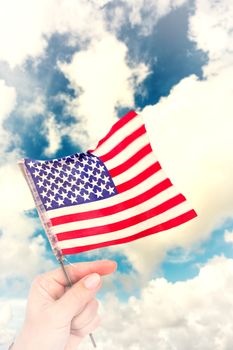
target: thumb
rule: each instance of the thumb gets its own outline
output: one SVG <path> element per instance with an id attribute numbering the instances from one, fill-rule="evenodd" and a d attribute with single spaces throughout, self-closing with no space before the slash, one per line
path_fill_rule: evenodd
<path id="1" fill-rule="evenodd" d="M 96 273 L 93 273 L 86 276 L 79 281 L 74 284 L 71 288 L 67 290 L 63 296 L 55 302 L 55 306 L 57 315 L 60 315 L 63 320 L 66 319 L 70 321 L 73 317 L 81 312 L 84 308 L 87 303 L 95 296 L 96 292 L 100 289 L 101 285 L 101 279 L 100 275 Z"/>

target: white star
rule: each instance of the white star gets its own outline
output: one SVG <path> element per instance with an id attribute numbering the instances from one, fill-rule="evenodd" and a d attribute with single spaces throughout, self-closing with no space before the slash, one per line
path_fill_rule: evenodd
<path id="1" fill-rule="evenodd" d="M 41 170 L 43 166 L 42 165 L 41 163 L 37 163 L 37 167 L 40 171 Z"/>
<path id="2" fill-rule="evenodd" d="M 70 181 L 71 187 L 77 184 L 77 182 L 73 179 Z"/>
<path id="3" fill-rule="evenodd" d="M 74 196 L 72 196 L 69 198 L 72 204 L 75 202 L 77 202 L 77 198 Z"/>
<path id="4" fill-rule="evenodd" d="M 90 169 L 88 169 L 87 172 L 88 176 L 90 177 L 93 173 L 94 172 Z"/>
<path id="5" fill-rule="evenodd" d="M 58 188 L 54 188 L 53 190 L 54 194 L 55 195 L 59 193 L 59 189 Z"/>
<path id="6" fill-rule="evenodd" d="M 98 170 L 99 168 L 100 172 L 103 172 L 105 169 L 105 167 L 101 165 L 99 165 Z"/>
<path id="7" fill-rule="evenodd" d="M 47 190 L 47 191 L 51 190 L 51 186 L 52 187 L 50 184 L 46 184 L 45 186 Z"/>
<path id="8" fill-rule="evenodd" d="M 55 183 L 55 178 L 50 178 L 49 180 L 51 184 L 55 184 L 56 182 Z"/>
<path id="9" fill-rule="evenodd" d="M 67 169 L 66 171 L 67 175 L 72 175 L 72 169 Z"/>
<path id="10" fill-rule="evenodd" d="M 51 162 L 49 162 L 46 164 L 49 169 L 53 168 L 53 163 Z"/>
<path id="11" fill-rule="evenodd" d="M 80 195 L 80 190 L 76 189 L 75 188 L 74 193 L 76 196 Z"/>
<path id="12" fill-rule="evenodd" d="M 64 205 L 64 199 L 62 199 L 58 198 L 57 202 L 59 206 Z"/>
<path id="13" fill-rule="evenodd" d="M 93 187 L 96 186 L 97 186 L 98 182 L 98 181 L 93 179 L 91 182 L 91 183 Z"/>
<path id="14" fill-rule="evenodd" d="M 96 168 L 96 164 L 97 163 L 93 162 L 90 164 L 89 165 L 92 169 L 92 170 Z"/>
<path id="15" fill-rule="evenodd" d="M 66 192 L 70 191 L 72 186 L 71 187 L 68 183 L 67 185 L 64 185 L 64 189 L 66 189 Z"/>
<path id="16" fill-rule="evenodd" d="M 82 180 L 83 180 L 85 184 L 89 181 L 89 178 L 85 176 L 84 176 Z"/>
<path id="17" fill-rule="evenodd" d="M 47 175 L 46 174 L 42 174 L 41 177 L 43 181 L 47 179 Z"/>
<path id="18" fill-rule="evenodd" d="M 41 194 L 42 197 L 45 198 L 47 194 L 46 190 L 45 192 L 44 190 Z"/>
<path id="19" fill-rule="evenodd" d="M 101 177 L 101 173 L 97 173 L 95 176 L 98 181 Z"/>
<path id="20" fill-rule="evenodd" d="M 106 184 L 101 183 L 100 186 L 100 187 L 102 190 L 102 192 L 105 188 L 106 190 Z"/>
<path id="21" fill-rule="evenodd" d="M 105 183 L 109 182 L 109 177 L 105 175 L 103 176 L 103 180 Z"/>
<path id="22" fill-rule="evenodd" d="M 31 169 L 34 165 L 34 162 L 30 161 L 28 164 L 28 165 Z"/>
<path id="23" fill-rule="evenodd" d="M 88 159 L 86 158 L 85 157 L 82 161 L 82 162 L 84 166 L 88 164 Z"/>
<path id="24" fill-rule="evenodd" d="M 67 194 L 65 193 L 63 193 L 59 195 L 63 198 L 63 200 L 67 198 Z"/>
<path id="25" fill-rule="evenodd" d="M 51 201 L 51 202 L 55 200 L 55 196 L 51 194 L 50 193 L 49 198 Z"/>
<path id="26" fill-rule="evenodd" d="M 112 187 L 108 186 L 110 187 L 106 189 L 109 193 L 110 194 L 116 193 L 115 192 L 115 191 L 114 187 Z"/>
<path id="27" fill-rule="evenodd" d="M 40 171 L 39 170 L 35 170 L 33 174 L 35 178 L 36 177 L 39 177 L 40 175 Z"/>
<path id="28" fill-rule="evenodd" d="M 80 181 L 79 188 L 80 186 L 80 190 L 84 188 L 85 186 L 85 184 L 81 182 Z"/>
<path id="29" fill-rule="evenodd" d="M 39 187 L 40 189 L 43 185 L 43 181 L 41 180 L 40 179 L 37 183 L 37 184 Z"/>
<path id="30" fill-rule="evenodd" d="M 61 159 L 59 163 L 60 166 L 62 166 L 66 164 L 67 163 L 67 159 Z"/>
<path id="31" fill-rule="evenodd" d="M 80 178 L 80 174 L 74 174 L 73 177 L 77 180 L 81 179 Z"/>
<path id="32" fill-rule="evenodd" d="M 64 174 L 62 178 L 63 182 L 69 181 L 68 180 L 69 176 L 65 175 Z"/>
<path id="33" fill-rule="evenodd" d="M 49 207 L 53 207 L 52 206 L 51 202 L 47 201 L 45 204 L 46 208 L 48 209 Z"/>
<path id="34" fill-rule="evenodd" d="M 83 198 L 84 200 L 88 200 L 89 198 L 89 194 L 84 193 L 83 196 Z"/>
<path id="35" fill-rule="evenodd" d="M 61 187 L 63 187 L 63 182 L 59 182 L 56 184 L 60 190 Z"/>
<path id="36" fill-rule="evenodd" d="M 92 162 L 96 162 L 95 163 L 99 160 L 98 159 L 96 156 L 92 155 L 91 158 Z"/>
<path id="37" fill-rule="evenodd" d="M 80 164 L 77 168 L 78 171 L 81 172 L 83 171 L 83 168 Z"/>
<path id="38" fill-rule="evenodd" d="M 95 194 L 96 194 L 97 198 L 103 197 L 102 191 L 97 190 Z"/>
<path id="39" fill-rule="evenodd" d="M 74 167 L 75 169 L 75 163 L 73 162 L 72 162 L 69 164 L 71 171 Z"/>
<path id="40" fill-rule="evenodd" d="M 90 187 L 89 186 L 86 190 L 90 195 L 93 191 L 94 190 Z"/>

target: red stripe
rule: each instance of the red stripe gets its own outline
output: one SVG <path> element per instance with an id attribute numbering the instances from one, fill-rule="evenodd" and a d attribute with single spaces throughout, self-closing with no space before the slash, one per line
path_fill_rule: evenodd
<path id="1" fill-rule="evenodd" d="M 133 110 L 131 110 L 124 116 L 117 121 L 112 127 L 106 136 L 99 141 L 96 148 L 94 150 L 90 150 L 87 152 L 92 152 L 96 151 L 98 147 L 99 147 L 116 132 L 130 121 L 135 117 L 137 116 L 137 113 Z"/>
<path id="2" fill-rule="evenodd" d="M 149 219 L 164 212 L 185 201 L 187 199 L 181 194 L 179 194 L 174 197 L 153 208 L 141 213 L 123 220 L 109 224 L 96 227 L 92 227 L 83 229 L 62 232 L 56 235 L 59 241 L 91 236 L 113 232 L 124 229 L 128 227 L 132 226 Z"/>
<path id="3" fill-rule="evenodd" d="M 147 229 L 136 234 L 131 236 L 106 242 L 103 242 L 95 244 L 62 249 L 61 252 L 64 255 L 73 254 L 83 252 L 94 249 L 96 249 L 113 245 L 121 244 L 130 242 L 162 231 L 167 230 L 180 225 L 196 217 L 197 215 L 195 211 L 191 210 L 177 217 L 155 226 Z"/>
<path id="4" fill-rule="evenodd" d="M 157 195 L 161 192 L 172 186 L 170 179 L 166 179 L 161 182 L 150 189 L 139 195 L 133 198 L 124 201 L 115 205 L 110 206 L 105 208 L 92 210 L 91 211 L 72 214 L 65 215 L 51 219 L 52 226 L 56 226 L 62 224 L 78 221 L 84 220 L 88 220 L 113 214 L 127 209 L 138 205 L 143 202 L 144 202 Z"/>
<path id="5" fill-rule="evenodd" d="M 145 125 L 143 125 L 137 129 L 129 135 L 126 137 L 110 151 L 104 155 L 101 155 L 99 158 L 103 161 L 101 162 L 105 162 L 113 158 L 121 152 L 129 145 L 135 140 L 144 134 L 146 134 L 146 132 Z"/>
<path id="6" fill-rule="evenodd" d="M 147 155 L 152 152 L 152 149 L 150 144 L 148 144 L 141 149 L 135 154 L 130 158 L 128 159 L 123 163 L 110 170 L 111 176 L 114 177 L 122 173 L 127 170 L 134 165 L 143 158 Z"/>
<path id="7" fill-rule="evenodd" d="M 158 161 L 146 169 L 131 179 L 117 186 L 116 186 L 118 193 L 121 193 L 126 191 L 136 186 L 160 170 L 161 170 L 161 167 Z M 111 175 L 111 172 L 110 173 Z"/>

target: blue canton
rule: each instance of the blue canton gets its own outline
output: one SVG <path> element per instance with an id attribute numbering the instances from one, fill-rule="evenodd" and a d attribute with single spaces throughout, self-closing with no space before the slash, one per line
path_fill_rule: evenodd
<path id="1" fill-rule="evenodd" d="M 30 174 L 43 204 L 46 210 L 50 210 L 99 200 L 107 198 L 117 194 L 117 191 L 113 181 L 107 169 L 102 161 L 97 157 L 89 153 L 78 153 L 63 158 L 46 161 L 37 161 L 29 159 L 25 160 L 26 167 Z"/>

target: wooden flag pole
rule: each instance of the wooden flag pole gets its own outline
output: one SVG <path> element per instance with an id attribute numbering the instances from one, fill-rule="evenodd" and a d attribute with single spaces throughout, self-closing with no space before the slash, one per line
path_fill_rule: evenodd
<path id="1" fill-rule="evenodd" d="M 67 286 L 70 288 L 71 288 L 73 284 L 72 283 L 72 282 L 69 276 L 67 271 L 66 271 L 65 267 L 62 256 L 60 259 L 59 257 L 59 262 L 61 266 L 63 272 L 67 282 Z M 91 332 L 89 335 L 89 336 L 93 345 L 94 348 L 97 348 L 97 346 L 93 336 Z"/>

